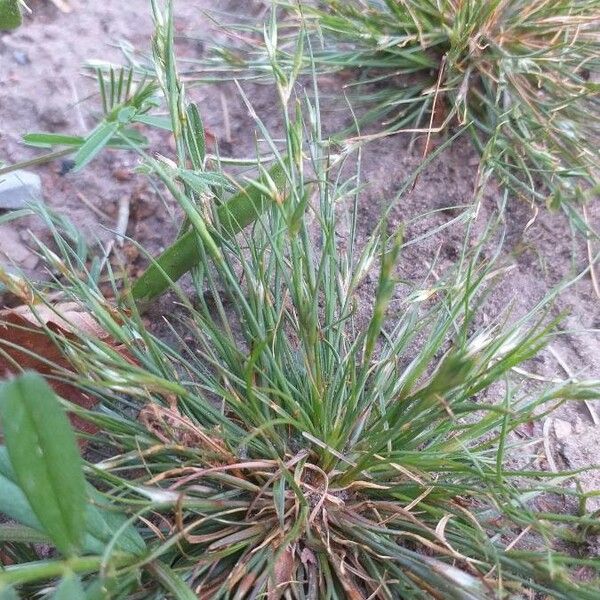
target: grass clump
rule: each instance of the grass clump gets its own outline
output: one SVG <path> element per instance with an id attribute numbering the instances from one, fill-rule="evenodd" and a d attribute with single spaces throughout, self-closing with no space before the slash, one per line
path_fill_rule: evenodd
<path id="1" fill-rule="evenodd" d="M 484 171 L 490 168 L 501 182 L 526 199 L 544 202 L 554 208 L 579 202 L 598 191 L 598 146 L 600 135 L 597 118 L 599 85 L 594 78 L 600 67 L 600 7 L 597 0 L 493 0 L 489 2 L 444 0 L 328 0 L 316 3 L 279 3 L 285 8 L 282 26 L 298 23 L 312 35 L 313 60 L 320 72 L 345 71 L 357 93 L 352 98 L 367 101 L 370 108 L 362 115 L 362 123 L 377 123 L 383 134 L 404 130 L 427 134 L 447 130 L 454 125 L 467 125 L 483 158 Z M 247 53 L 220 51 L 220 56 L 237 74 L 245 68 L 259 74 L 266 69 L 264 56 L 254 43 Z M 293 61 L 294 36 L 287 28 L 289 46 L 282 44 L 280 60 Z"/>
<path id="2" fill-rule="evenodd" d="M 16 589 L 25 597 L 73 586 L 92 598 L 259 598 L 436 598 L 477 599 L 519 597 L 538 592 L 558 599 L 595 598 L 598 561 L 577 555 L 582 530 L 593 518 L 535 512 L 535 500 L 543 491 L 574 493 L 559 487 L 568 473 L 546 485 L 527 472 L 508 469 L 506 451 L 517 447 L 513 430 L 567 400 L 600 397 L 600 382 L 565 382 L 532 390 L 513 379 L 512 368 L 537 354 L 551 333 L 542 314 L 508 323 L 505 314 L 484 325 L 478 317 L 488 286 L 499 272 L 483 256 L 484 239 L 463 247 L 459 262 L 441 280 L 416 287 L 400 285 L 397 274 L 404 243 L 401 231 L 389 228 L 384 215 L 362 248 L 357 241 L 358 180 L 341 177 L 347 157 L 330 155 L 321 128 L 318 100 L 293 100 L 293 72 L 281 66 L 278 81 L 285 136 L 276 143 L 259 120 L 257 126 L 285 183 L 276 186 L 265 164 L 253 187 L 263 192 L 253 229 L 234 236 L 208 221 L 183 180 L 170 185 L 188 218 L 200 261 L 193 273 L 194 299 L 172 285 L 180 301 L 168 322 L 171 344 L 146 328 L 128 288 L 119 291 L 117 307 L 105 298 L 86 264 L 54 226 L 57 252 L 40 245 L 40 253 L 57 277 L 54 290 L 92 314 L 113 339 L 110 344 L 91 335 L 58 340 L 75 369 L 56 373 L 102 401 L 97 412 L 68 407 L 101 429 L 88 437 L 88 453 L 83 465 L 90 505 L 100 509 L 111 539 L 103 546 L 79 546 L 79 554 L 32 562 L 37 521 L 30 519 L 25 530 L 2 530 L 11 564 L 0 570 L 0 593 Z M 158 74 L 176 131 L 186 123 L 185 103 L 174 66 L 171 18 L 156 8 Z M 373 266 L 380 271 L 369 312 L 359 312 L 356 301 Z M 16 487 L 24 475 L 4 461 L 2 475 Z M 178 161 L 192 163 L 193 144 L 180 144 Z M 592 584 L 575 579 L 571 567 L 589 568 Z M 143 157 L 149 173 L 162 177 L 154 158 Z M 90 517 L 79 519 L 76 539 L 83 539 Z M 0 510 L 6 512 L 6 499 L 0 487 Z M 26 509 L 45 510 L 38 502 Z"/>

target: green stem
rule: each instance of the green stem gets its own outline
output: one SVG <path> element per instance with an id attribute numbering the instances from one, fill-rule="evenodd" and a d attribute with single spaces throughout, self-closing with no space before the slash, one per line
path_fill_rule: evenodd
<path id="1" fill-rule="evenodd" d="M 198 245 L 198 232 L 193 229 L 183 235 L 157 258 L 152 263 L 133 285 L 132 292 L 134 300 L 145 302 L 153 299 L 168 289 L 174 282 L 199 263 L 200 259 L 200 253 Z M 226 237 L 232 237 L 257 219 L 267 208 L 271 204 L 267 200 L 263 191 L 254 184 L 250 184 L 219 207 L 216 212 L 220 226 L 219 233 Z M 277 163 L 269 172 L 269 176 L 280 192 L 284 188 L 286 178 L 284 170 L 281 164 Z M 267 178 L 262 177 L 257 181 L 265 186 Z"/>
<path id="2" fill-rule="evenodd" d="M 103 557 L 97 556 L 87 556 L 58 561 L 41 561 L 9 566 L 0 571 L 0 587 L 15 585 L 21 585 L 42 580 L 54 579 L 72 573 L 86 574 L 99 570 L 103 563 Z M 113 558 L 112 565 L 118 568 L 134 563 L 139 557 L 124 555 L 120 555 Z"/>
<path id="3" fill-rule="evenodd" d="M 23 169 L 42 164 L 44 164 L 53 160 L 67 156 L 76 152 L 79 149 L 75 147 L 73 148 L 67 148 L 43 155 L 35 158 L 2 168 L 0 168 L 0 175 L 4 175 L 19 169 Z"/>

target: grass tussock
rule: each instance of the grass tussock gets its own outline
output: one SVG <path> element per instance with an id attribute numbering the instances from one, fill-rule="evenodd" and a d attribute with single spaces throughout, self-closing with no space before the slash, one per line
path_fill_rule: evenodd
<path id="1" fill-rule="evenodd" d="M 322 2 L 281 3 L 281 27 L 283 33 L 278 51 L 280 62 L 294 63 L 297 36 L 307 31 L 311 44 L 311 59 L 305 65 L 322 73 L 343 72 L 351 102 L 366 106 L 359 123 L 376 125 L 382 135 L 404 130 L 426 137 L 459 126 L 467 126 L 482 156 L 484 173 L 491 169 L 497 178 L 514 192 L 530 200 L 542 201 L 554 208 L 576 204 L 593 195 L 598 190 L 598 147 L 600 132 L 595 116 L 599 111 L 597 74 L 600 67 L 600 7 L 596 0 L 493 0 L 488 2 L 444 0 L 329 0 Z M 233 76 L 263 76 L 268 70 L 268 48 L 258 49 L 255 40 L 242 50 L 219 49 L 217 61 L 204 61 L 196 76 L 206 77 L 225 64 Z M 235 43 L 252 36 L 252 27 L 245 25 Z"/>

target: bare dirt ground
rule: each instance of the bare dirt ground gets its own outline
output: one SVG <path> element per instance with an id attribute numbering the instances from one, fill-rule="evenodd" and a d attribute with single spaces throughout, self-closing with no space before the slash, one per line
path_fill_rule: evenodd
<path id="1" fill-rule="evenodd" d="M 82 133 L 92 128 L 99 111 L 94 81 L 81 75 L 84 61 L 95 58 L 120 62 L 118 43 L 124 40 L 139 49 L 148 49 L 152 30 L 149 0 L 66 0 L 72 12 L 62 12 L 49 0 L 30 1 L 33 14 L 17 32 L 0 34 L 0 161 L 11 164 L 37 156 L 39 151 L 22 145 L 21 135 L 34 131 Z M 45 200 L 50 208 L 67 215 L 92 243 L 97 239 L 105 244 L 112 238 L 121 202 L 131 208 L 127 234 L 154 253 L 169 245 L 177 230 L 178 213 L 173 205 L 164 202 L 143 178 L 133 173 L 134 158 L 123 153 L 105 152 L 80 174 L 65 173 L 67 164 L 60 161 L 34 168 L 42 178 Z M 506 214 L 507 232 L 503 260 L 512 266 L 485 306 L 491 319 L 512 302 L 515 314 L 522 314 L 536 304 L 551 287 L 589 267 L 586 244 L 580 235 L 574 242 L 564 216 L 541 210 L 538 214 L 523 202 L 512 200 Z M 552 313 L 567 313 L 561 326 L 564 331 L 527 369 L 541 377 L 562 379 L 569 374 L 581 378 L 600 377 L 600 303 L 588 274 L 559 295 Z M 472 202 L 478 159 L 467 138 L 453 145 L 421 177 L 415 189 L 393 210 L 393 222 L 407 221 L 429 211 Z M 389 203 L 421 159 L 419 146 L 410 151 L 408 136 L 399 135 L 374 142 L 364 148 L 363 179 L 367 184 L 360 209 L 361 233 L 364 237 L 379 215 L 379 208 Z M 600 448 L 600 424 L 593 422 L 600 407 L 573 403 L 561 409 L 546 426 L 547 445 L 536 445 L 540 469 L 555 466 L 575 468 L 596 463 Z M 222 154 L 253 156 L 254 126 L 233 85 L 196 87 L 191 92 L 200 105 L 207 128 L 219 144 Z M 265 3 L 258 0 L 186 1 L 175 1 L 179 54 L 199 59 L 205 50 L 201 41 L 220 34 L 202 12 L 207 9 L 264 17 Z M 458 226 L 406 250 L 400 274 L 408 280 L 419 281 L 439 251 L 438 271 L 450 267 L 463 243 L 463 229 Z M 25 224 L 0 226 L 0 261 L 5 265 L 14 264 L 31 276 L 42 277 L 36 255 L 28 248 L 29 230 L 43 237 L 41 225 L 32 219 Z M 271 87 L 247 84 L 244 88 L 256 110 L 269 126 L 277 126 L 278 117 Z M 408 228 L 409 239 L 447 222 L 453 215 L 452 211 L 438 213 Z M 481 223 L 492 213 L 501 196 L 492 185 L 484 196 L 480 212 Z M 118 250 L 129 263 L 142 265 L 142 260 L 131 243 Z M 591 224 L 600 230 L 600 206 L 598 202 L 588 208 Z M 600 489 L 600 477 L 594 472 L 583 476 L 586 489 Z M 167 136 L 157 139 L 155 149 L 167 155 L 171 150 Z M 323 85 L 324 95 L 340 93 L 335 80 Z M 330 117 L 342 121 L 339 108 Z M 539 428 L 523 435 L 540 435 Z"/>

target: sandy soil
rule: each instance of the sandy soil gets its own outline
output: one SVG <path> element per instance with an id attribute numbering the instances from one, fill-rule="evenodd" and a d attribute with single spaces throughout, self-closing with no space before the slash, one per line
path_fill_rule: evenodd
<path id="1" fill-rule="evenodd" d="M 63 14 L 48 0 L 30 1 L 34 14 L 18 32 L 0 34 L 0 162 L 13 163 L 34 157 L 40 152 L 26 147 L 19 140 L 26 131 L 83 132 L 93 126 L 98 110 L 97 98 L 83 101 L 96 90 L 92 81 L 80 75 L 86 59 L 120 60 L 119 42 L 125 40 L 138 49 L 148 49 L 152 29 L 148 0 L 67 0 L 73 11 Z M 178 214 L 173 204 L 165 203 L 143 179 L 132 172 L 134 158 L 122 153 L 105 152 L 81 174 L 64 174 L 65 164 L 59 162 L 35 168 L 42 178 L 47 205 L 66 215 L 93 241 L 97 238 L 105 244 L 112 238 L 120 202 L 126 201 L 131 212 L 127 234 L 155 253 L 170 243 L 177 229 Z M 503 259 L 513 267 L 491 297 L 486 309 L 491 317 L 513 302 L 515 314 L 522 314 L 546 294 L 550 287 L 588 266 L 585 242 L 579 237 L 574 243 L 564 217 L 543 210 L 536 216 L 532 208 L 519 201 L 511 201 L 506 215 L 507 236 Z M 567 312 L 561 327 L 567 332 L 554 340 L 550 351 L 543 352 L 527 369 L 543 377 L 566 377 L 566 370 L 580 378 L 600 377 L 600 300 L 595 294 L 589 276 L 585 276 L 558 296 L 553 313 Z M 465 204 L 472 200 L 478 159 L 468 140 L 461 140 L 424 173 L 413 192 L 402 199 L 393 213 L 393 222 L 406 221 L 431 210 Z M 367 183 L 360 210 L 361 234 L 365 236 L 377 217 L 376 207 L 386 206 L 421 159 L 418 146 L 410 150 L 408 137 L 400 135 L 372 143 L 364 149 L 363 180 Z M 252 156 L 254 133 L 250 118 L 232 85 L 219 87 L 203 86 L 192 90 L 202 109 L 206 125 L 225 153 Z M 551 457 L 558 466 L 577 467 L 595 462 L 600 450 L 600 428 L 585 405 L 572 403 L 554 416 L 548 427 Z M 251 14 L 260 19 L 265 3 L 258 1 L 180 1 L 176 1 L 176 26 L 181 56 L 200 57 L 205 46 L 199 41 L 218 34 L 202 12 L 206 8 Z M 456 226 L 424 243 L 407 248 L 401 276 L 416 282 L 439 251 L 438 270 L 449 267 L 463 241 L 463 229 Z M 3 264 L 15 263 L 30 275 L 41 276 L 36 256 L 27 248 L 28 229 L 43 236 L 41 225 L 31 220 L 27 224 L 0 226 L 0 259 Z M 258 114 L 271 126 L 278 125 L 271 88 L 246 84 L 245 89 Z M 421 221 L 407 231 L 413 237 L 446 223 L 454 214 L 449 211 Z M 480 212 L 481 223 L 491 214 L 501 195 L 492 185 L 485 193 Z M 131 244 L 119 251 L 138 269 L 143 263 Z M 584 486 L 600 490 L 600 478 L 594 472 L 584 476 Z M 600 230 L 600 207 L 598 203 L 589 208 L 591 223 Z M 169 153 L 169 140 L 165 137 L 155 139 L 157 150 Z M 324 94 L 340 92 L 336 80 L 324 84 Z M 540 467 L 549 466 L 543 445 L 539 445 Z M 341 119 L 339 110 L 329 116 L 337 123 Z M 591 408 L 600 415 L 600 405 Z M 539 435 L 539 429 L 526 435 Z"/>

